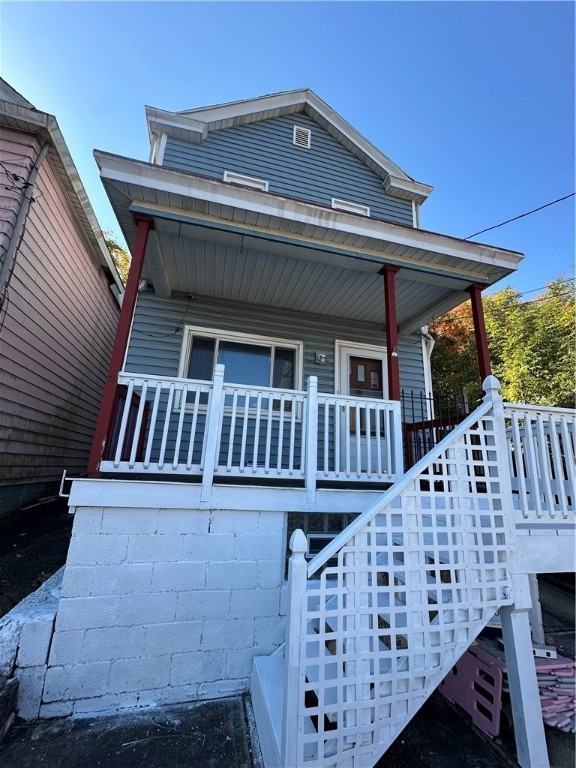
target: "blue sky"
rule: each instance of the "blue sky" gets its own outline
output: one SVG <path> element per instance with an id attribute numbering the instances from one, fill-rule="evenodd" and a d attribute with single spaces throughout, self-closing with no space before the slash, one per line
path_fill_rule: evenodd
<path id="1" fill-rule="evenodd" d="M 37 107 L 56 116 L 102 227 L 120 232 L 102 188 L 92 154 L 94 148 L 147 160 L 149 150 L 143 105 L 179 110 L 308 86 L 414 178 L 436 188 L 422 210 L 422 227 L 461 238 L 574 192 L 574 40 L 575 8 L 574 2 L 402 2 L 69 2 L 63 3 L 3 2 L 0 8 L 0 66 L 3 77 Z M 517 273 L 496 287 L 511 285 L 522 292 L 534 291 L 561 274 L 574 274 L 574 198 L 474 239 L 523 252 L 526 256 Z"/>

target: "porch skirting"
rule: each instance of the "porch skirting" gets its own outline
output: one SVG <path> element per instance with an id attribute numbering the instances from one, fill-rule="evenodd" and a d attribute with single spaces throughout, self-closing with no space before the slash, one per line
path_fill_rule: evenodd
<path id="1" fill-rule="evenodd" d="M 171 507 L 168 493 L 162 505 L 153 504 L 147 483 L 126 483 L 111 481 L 86 481 L 83 503 L 70 506 L 75 518 L 40 709 L 40 716 L 114 712 L 120 709 L 220 697 L 248 690 L 253 657 L 272 653 L 285 639 L 284 596 L 285 512 L 268 510 L 223 510 Z M 105 505 L 103 488 L 111 482 L 116 486 L 131 485 L 130 502 L 122 507 Z"/>

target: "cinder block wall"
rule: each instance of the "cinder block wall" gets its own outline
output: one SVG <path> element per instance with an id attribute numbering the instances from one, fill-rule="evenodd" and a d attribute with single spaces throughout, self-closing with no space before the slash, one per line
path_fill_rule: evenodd
<path id="1" fill-rule="evenodd" d="M 146 508 L 77 507 L 42 697 L 40 716 L 49 716 L 112 711 L 122 708 L 217 697 L 248 690 L 253 656 L 272 653 L 284 640 L 283 572 L 284 564 L 284 514 L 279 512 L 218 511 Z"/>

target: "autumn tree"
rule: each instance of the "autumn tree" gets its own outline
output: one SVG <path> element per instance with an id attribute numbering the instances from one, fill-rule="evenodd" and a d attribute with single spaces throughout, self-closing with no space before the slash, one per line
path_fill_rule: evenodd
<path id="1" fill-rule="evenodd" d="M 511 288 L 505 289 L 483 299 L 487 335 L 494 375 L 501 381 L 503 398 L 508 401 L 564 407 L 575 407 L 576 305 L 573 280 L 561 277 L 548 285 L 544 294 L 530 301 L 523 301 L 521 294 Z M 466 302 L 432 323 L 430 329 L 437 342 L 432 357 L 432 372 L 436 391 L 459 395 L 463 386 L 467 387 L 471 404 L 482 395 L 479 379 L 470 301 Z"/>
<path id="2" fill-rule="evenodd" d="M 131 257 L 129 252 L 119 244 L 111 229 L 103 232 L 106 244 L 123 283 L 126 284 L 131 261 Z"/>

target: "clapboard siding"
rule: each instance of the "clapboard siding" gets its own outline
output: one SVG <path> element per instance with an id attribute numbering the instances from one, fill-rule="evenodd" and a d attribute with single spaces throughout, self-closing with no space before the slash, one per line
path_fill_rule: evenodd
<path id="1" fill-rule="evenodd" d="M 139 295 L 125 367 L 126 371 L 143 374 L 170 376 L 177 376 L 185 324 L 304 342 L 303 375 L 305 381 L 296 383 L 297 388 L 304 388 L 307 376 L 314 375 L 318 377 L 319 392 L 333 393 L 335 385 L 335 340 L 385 346 L 385 334 L 381 327 L 371 324 L 348 321 L 337 318 L 314 316 L 229 302 L 219 302 L 196 298 L 188 302 L 161 298 L 150 292 Z M 399 339 L 401 386 L 405 389 L 424 390 L 424 377 L 421 341 L 417 334 Z M 326 364 L 315 363 L 317 352 L 326 354 Z"/>
<path id="2" fill-rule="evenodd" d="M 0 334 L 0 454 L 0 486 L 56 482 L 65 468 L 73 475 L 85 471 L 118 317 L 118 308 L 110 292 L 106 279 L 79 226 L 62 186 L 51 165 L 47 158 L 40 168 L 35 187 L 35 202 L 30 208 L 9 286 L 9 293 Z M 3 490 L 0 499 L 8 498 Z"/>
<path id="3" fill-rule="evenodd" d="M 269 181 L 269 192 L 330 206 L 333 197 L 369 206 L 371 216 L 413 226 L 412 203 L 385 194 L 383 187 L 383 180 L 308 116 L 299 115 L 290 117 L 280 117 L 213 132 L 200 145 L 169 138 L 166 142 L 163 165 L 221 179 L 225 170 L 263 179 Z M 311 146 L 308 150 L 293 145 L 293 128 L 294 124 L 311 129 Z"/>
<path id="4" fill-rule="evenodd" d="M 39 148 L 37 141 L 31 137 L 22 135 L 16 132 L 3 129 L 0 139 L 0 176 L 1 180 L 0 189 L 0 265 L 3 260 L 12 238 L 22 195 L 18 185 L 12 183 L 7 173 L 14 174 L 23 179 L 28 179 L 32 167 Z"/>

